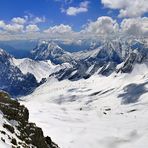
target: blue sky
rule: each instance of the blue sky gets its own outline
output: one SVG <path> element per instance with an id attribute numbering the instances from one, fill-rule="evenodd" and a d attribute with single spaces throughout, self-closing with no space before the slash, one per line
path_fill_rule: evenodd
<path id="1" fill-rule="evenodd" d="M 81 32 L 82 30 L 94 34 L 92 33 L 96 32 L 103 35 L 107 29 L 107 33 L 111 33 L 115 31 L 114 29 L 123 30 L 128 29 L 125 31 L 129 32 L 133 31 L 132 27 L 136 24 L 136 30 L 138 29 L 140 30 L 136 32 L 141 32 L 145 34 L 147 28 L 148 14 L 148 0 L 0 0 L 0 40 L 2 36 L 6 37 L 10 36 L 18 38 L 20 34 L 23 35 L 29 33 L 29 36 L 38 34 L 42 32 L 47 33 L 65 34 L 65 32 Z M 43 36 L 43 33 L 38 36 Z M 101 32 L 98 30 L 103 30 Z"/>
<path id="2" fill-rule="evenodd" d="M 65 3 L 64 0 L 59 1 L 53 0 L 1 0 L 0 3 L 0 11 L 1 11 L 0 15 L 0 19 L 8 21 L 14 17 L 21 17 L 25 15 L 32 14 L 32 15 L 41 17 L 45 16 L 46 18 L 46 23 L 44 23 L 40 26 L 46 28 L 47 27 L 63 23 L 64 24 L 72 25 L 75 30 L 80 30 L 81 27 L 89 21 L 87 20 L 95 20 L 100 16 L 106 15 L 115 16 L 115 13 L 113 13 L 109 14 L 109 11 L 106 7 L 106 10 L 99 0 L 95 0 L 91 1 L 90 2 L 88 6 L 88 11 L 85 13 L 79 13 L 78 15 L 74 16 L 70 16 L 65 13 L 62 13 L 61 10 L 62 7 L 66 9 L 67 8 L 71 6 L 76 7 L 78 7 L 81 2 L 83 2 L 83 0 L 76 0 L 71 3 Z"/>

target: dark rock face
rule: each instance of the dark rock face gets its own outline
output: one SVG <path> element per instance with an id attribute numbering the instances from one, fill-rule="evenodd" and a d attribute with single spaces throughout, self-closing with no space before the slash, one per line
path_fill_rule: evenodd
<path id="1" fill-rule="evenodd" d="M 68 63 L 74 62 L 73 58 L 71 57 L 70 53 L 69 53 L 65 51 L 54 42 L 50 41 L 51 42 L 44 41 L 40 43 L 31 51 L 31 58 L 35 60 L 49 60 L 50 58 L 51 62 L 53 62 L 55 64 L 60 64 L 66 62 L 70 62 Z"/>
<path id="2" fill-rule="evenodd" d="M 135 53 L 131 53 L 127 58 L 123 66 L 120 70 L 122 71 L 120 72 L 126 73 L 131 72 L 133 69 L 133 63 L 135 62 L 136 58 L 137 55 Z"/>
<path id="3" fill-rule="evenodd" d="M 137 50 L 135 51 L 137 52 L 132 52 L 128 54 L 130 55 L 127 55 L 127 57 L 124 62 L 123 66 L 119 69 L 118 68 L 117 72 L 121 71 L 123 73 L 128 73 L 132 72 L 133 69 L 135 64 L 138 63 L 147 63 L 148 61 L 147 62 L 148 58 L 148 53 L 147 52 L 143 53 L 143 52 L 147 50 L 148 52 L 148 49 L 146 49 L 144 50 L 143 48 L 142 52 L 141 52 Z"/>
<path id="4" fill-rule="evenodd" d="M 0 82 L 0 89 L 5 91 L 9 93 L 13 96 L 17 96 L 26 95 L 30 93 L 39 85 L 36 80 L 34 76 L 33 75 L 28 73 L 29 74 L 24 75 L 20 70 L 20 69 L 13 65 L 12 58 L 13 57 L 4 51 L 5 50 L 0 49 Z"/>
<path id="5" fill-rule="evenodd" d="M 3 127 L 9 131 L 10 132 L 15 134 L 19 140 L 21 140 L 22 142 L 19 141 L 19 142 L 14 138 L 11 139 L 11 143 L 14 145 L 19 146 L 21 146 L 25 148 L 30 148 L 30 146 L 31 144 L 33 148 L 35 146 L 38 148 L 58 148 L 58 146 L 54 143 L 52 141 L 50 137 L 44 137 L 42 129 L 38 127 L 33 123 L 29 123 L 28 118 L 29 120 L 29 114 L 28 109 L 16 101 L 15 100 L 11 100 L 8 94 L 3 92 L 0 92 L 0 111 L 2 111 L 4 118 L 5 118 L 10 121 L 12 120 L 17 122 L 18 123 L 15 127 L 19 132 L 15 133 L 15 131 L 13 125 L 4 124 Z"/>
<path id="6" fill-rule="evenodd" d="M 3 124 L 3 127 L 10 131 L 12 133 L 14 133 L 14 128 L 8 124 Z"/>
<path id="7" fill-rule="evenodd" d="M 136 40 L 131 42 L 116 40 L 118 41 L 106 41 L 99 46 L 99 47 L 89 50 L 81 51 L 82 52 L 71 53 L 74 62 L 73 63 L 68 61 L 73 67 L 64 69 L 61 70 L 51 74 L 50 76 L 54 76 L 55 77 L 59 80 L 67 79 L 72 80 L 77 80 L 82 78 L 86 79 L 88 78 L 95 73 L 107 76 L 116 71 L 117 72 L 121 71 L 123 73 L 130 73 L 133 69 L 135 64 L 138 63 L 148 62 L 148 50 L 147 43 L 141 42 Z M 118 69 L 116 68 L 118 64 L 122 64 L 120 63 L 124 63 L 123 66 Z M 43 50 L 47 50 L 47 48 Z M 41 49 L 40 52 L 42 52 Z"/>

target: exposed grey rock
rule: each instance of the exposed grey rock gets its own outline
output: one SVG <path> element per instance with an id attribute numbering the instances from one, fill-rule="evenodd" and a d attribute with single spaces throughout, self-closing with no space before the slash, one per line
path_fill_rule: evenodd
<path id="1" fill-rule="evenodd" d="M 38 127 L 33 123 L 29 123 L 28 118 L 29 120 L 29 113 L 27 108 L 16 101 L 15 100 L 11 100 L 9 95 L 8 94 L 4 92 L 0 92 L 0 111 L 2 111 L 4 118 L 8 120 L 9 121 L 16 121 L 18 124 L 14 126 L 14 125 L 9 124 L 4 124 L 3 127 L 7 129 L 10 132 L 16 135 L 17 137 L 20 141 L 16 141 L 18 140 L 13 137 L 10 137 L 11 142 L 12 144 L 17 146 L 21 146 L 25 148 L 30 148 L 30 146 L 40 148 L 58 148 L 58 146 L 53 142 L 52 141 L 50 137 L 44 137 L 42 129 Z M 14 128 L 15 128 L 20 132 L 15 132 Z M 5 134 L 7 134 L 3 131 L 0 132 L 2 132 Z M 23 142 L 20 142 L 21 141 Z"/>

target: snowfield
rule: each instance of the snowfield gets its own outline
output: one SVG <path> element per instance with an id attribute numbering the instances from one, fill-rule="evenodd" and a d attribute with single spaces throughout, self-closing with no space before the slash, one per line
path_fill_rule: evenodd
<path id="1" fill-rule="evenodd" d="M 133 148 L 147 148 L 148 144 L 148 65 L 142 64 L 140 65 L 135 65 L 135 68 L 131 74 L 118 74 L 114 73 L 110 76 L 106 77 L 99 75 L 94 75 L 88 79 L 85 80 L 83 79 L 76 81 L 71 81 L 67 80 L 59 81 L 53 78 L 48 79 L 48 81 L 39 87 L 30 95 L 20 98 L 20 102 L 28 108 L 30 112 L 30 121 L 35 123 L 43 129 L 45 135 L 50 135 L 53 140 L 62 148 Z"/>
<path id="2" fill-rule="evenodd" d="M 50 60 L 46 61 L 35 61 L 28 58 L 21 59 L 17 59 L 13 58 L 13 62 L 15 66 L 16 66 L 20 69 L 23 74 L 27 74 L 28 72 L 34 75 L 38 82 L 39 82 L 43 79 L 41 78 L 47 78 L 50 74 L 51 72 L 52 74 L 52 69 L 55 67 L 51 62 Z"/>
<path id="3" fill-rule="evenodd" d="M 60 69 L 64 69 L 72 67 L 73 66 L 68 63 L 66 63 L 55 65 L 49 60 L 43 61 L 37 61 L 27 58 L 21 59 L 17 59 L 13 58 L 12 60 L 13 64 L 19 68 L 23 74 L 25 74 L 29 73 L 33 74 L 38 82 L 39 82 L 44 78 L 48 78 L 49 76 L 50 75 L 56 72 L 62 70 Z"/>

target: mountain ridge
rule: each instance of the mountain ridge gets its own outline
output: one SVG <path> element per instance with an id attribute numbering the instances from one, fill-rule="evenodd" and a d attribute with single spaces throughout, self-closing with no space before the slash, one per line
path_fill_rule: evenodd
<path id="1" fill-rule="evenodd" d="M 108 41 L 104 42 L 98 47 L 90 50 L 86 50 L 73 53 L 69 53 L 63 49 L 56 43 L 52 41 L 43 41 L 39 42 L 35 49 L 31 50 L 32 59 L 27 58 L 25 59 L 16 59 L 12 56 L 1 49 L 0 59 L 1 61 L 0 65 L 3 70 L 0 74 L 0 78 L 1 84 L 0 88 L 10 93 L 15 96 L 19 93 L 19 95 L 25 95 L 32 92 L 36 87 L 45 82 L 48 78 L 53 77 L 57 78 L 58 80 L 62 80 L 66 79 L 73 80 L 86 79 L 95 74 L 100 74 L 106 76 L 108 76 L 114 72 L 129 73 L 131 72 L 133 68 L 136 63 L 148 63 L 148 45 L 145 41 L 133 40 L 128 42 L 124 42 L 120 40 L 116 40 L 114 41 Z"/>

